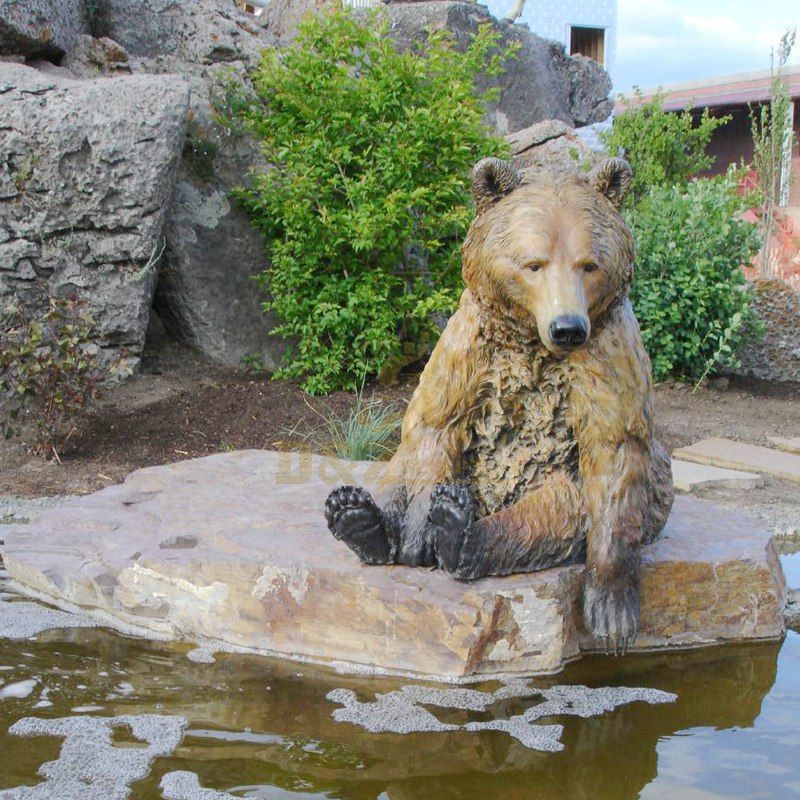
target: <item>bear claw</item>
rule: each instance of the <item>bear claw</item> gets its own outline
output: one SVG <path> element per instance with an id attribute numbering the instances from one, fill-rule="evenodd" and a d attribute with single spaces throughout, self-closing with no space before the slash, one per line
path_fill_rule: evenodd
<path id="1" fill-rule="evenodd" d="M 325 502 L 324 512 L 328 527 L 335 538 L 341 540 L 351 548 L 364 564 L 389 564 L 391 551 L 389 540 L 385 531 L 383 514 L 367 491 L 359 487 L 343 486 L 332 491 Z"/>
<path id="2" fill-rule="evenodd" d="M 474 514 L 473 506 L 468 489 L 461 484 L 439 484 L 434 488 L 430 499 L 429 522 L 433 529 L 433 537 L 436 560 L 439 567 L 458 578 L 467 579 L 474 566 L 474 559 L 468 553 L 468 540 Z"/>
<path id="3" fill-rule="evenodd" d="M 630 585 L 619 588 L 610 588 L 587 583 L 584 593 L 584 608 L 583 613 L 585 626 L 594 636 L 606 654 L 624 655 L 636 640 L 639 630 L 640 608 L 640 599 L 637 587 Z"/>

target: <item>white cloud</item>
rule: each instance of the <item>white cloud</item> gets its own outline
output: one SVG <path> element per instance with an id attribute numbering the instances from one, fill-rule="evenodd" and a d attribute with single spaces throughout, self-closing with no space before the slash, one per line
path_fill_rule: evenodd
<path id="1" fill-rule="evenodd" d="M 668 4 L 662 0 L 620 0 L 616 79 L 617 89 L 624 91 L 633 85 L 650 86 L 768 67 L 771 48 L 776 45 L 785 28 L 800 24 L 796 0 L 764 0 L 758 4 L 743 0 L 703 0 L 701 5 L 695 0 L 676 0 Z M 800 60 L 796 51 L 794 61 Z"/>

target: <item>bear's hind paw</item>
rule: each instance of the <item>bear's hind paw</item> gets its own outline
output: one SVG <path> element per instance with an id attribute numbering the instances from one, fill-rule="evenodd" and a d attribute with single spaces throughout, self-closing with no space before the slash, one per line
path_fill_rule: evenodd
<path id="1" fill-rule="evenodd" d="M 595 638 L 606 654 L 624 655 L 634 643 L 639 631 L 640 609 L 640 598 L 638 588 L 634 585 L 629 585 L 619 588 L 611 588 L 587 583 L 584 591 L 583 610 L 584 622 L 587 629 Z"/>
<path id="2" fill-rule="evenodd" d="M 329 529 L 335 538 L 341 540 L 351 548 L 364 564 L 388 564 L 391 559 L 391 546 L 385 529 L 383 514 L 367 491 L 359 487 L 343 486 L 331 492 L 326 501 L 324 511 Z"/>
<path id="3" fill-rule="evenodd" d="M 475 557 L 470 556 L 468 543 L 474 515 L 473 505 L 467 488 L 459 484 L 439 484 L 434 489 L 430 497 L 429 523 L 433 530 L 433 541 L 436 560 L 439 567 L 459 579 L 473 579 L 471 573 L 475 566 Z"/>

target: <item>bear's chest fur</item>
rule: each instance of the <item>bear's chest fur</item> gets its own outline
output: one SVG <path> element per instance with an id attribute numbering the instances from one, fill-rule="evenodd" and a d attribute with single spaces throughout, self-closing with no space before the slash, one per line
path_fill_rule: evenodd
<path id="1" fill-rule="evenodd" d="M 468 425 L 467 446 L 462 463 L 463 477 L 470 484 L 478 518 L 487 516 L 518 501 L 528 491 L 538 485 L 555 470 L 566 470 L 574 476 L 578 469 L 577 446 L 566 417 L 569 394 L 569 367 L 565 360 L 554 358 L 543 346 L 503 347 L 494 345 L 491 349 L 491 359 L 481 385 L 477 404 Z"/>

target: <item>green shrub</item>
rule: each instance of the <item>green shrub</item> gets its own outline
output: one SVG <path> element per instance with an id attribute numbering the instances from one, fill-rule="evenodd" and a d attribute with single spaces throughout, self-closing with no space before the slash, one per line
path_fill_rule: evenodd
<path id="1" fill-rule="evenodd" d="M 29 447 L 33 453 L 58 456 L 58 449 L 73 432 L 75 415 L 97 397 L 100 375 L 95 358 L 96 347 L 91 344 L 93 320 L 84 310 L 81 301 L 52 299 L 48 310 L 41 319 L 31 319 L 18 307 L 5 308 L 0 316 L 0 406 L 4 410 L 0 428 L 6 438 L 20 434 L 27 423 L 31 425 L 35 433 Z"/>
<path id="2" fill-rule="evenodd" d="M 739 217 L 747 203 L 737 195 L 735 176 L 731 174 L 725 177 L 696 180 L 686 186 L 655 187 L 633 208 L 624 212 L 637 244 L 636 271 L 631 292 L 631 298 L 642 329 L 644 342 L 652 360 L 654 378 L 659 381 L 670 375 L 680 379 L 697 381 L 718 366 L 735 366 L 737 348 L 758 325 L 751 309 L 752 290 L 740 267 L 750 261 L 759 248 L 759 230 Z"/>
<path id="3" fill-rule="evenodd" d="M 455 50 L 444 31 L 431 32 L 424 48 L 398 53 L 377 14 L 359 21 L 342 9 L 305 20 L 293 47 L 281 53 L 267 51 L 253 77 L 253 90 L 227 85 L 223 121 L 254 133 L 272 169 L 250 175 L 249 185 L 235 192 L 266 238 L 271 267 L 261 278 L 272 299 L 264 306 L 276 312 L 282 323 L 275 330 L 293 343 L 277 376 L 303 377 L 305 390 L 319 395 L 339 388 L 356 389 L 364 376 L 375 377 L 388 360 L 403 354 L 405 342 L 432 344 L 439 335 L 435 314 L 454 310 L 461 288 L 459 247 L 472 216 L 469 197 L 469 169 L 480 157 L 505 154 L 505 142 L 489 134 L 483 123 L 484 102 L 494 94 L 475 90 L 478 73 L 495 75 L 513 51 L 498 52 L 496 35 L 483 26 L 463 53 Z"/>
<path id="4" fill-rule="evenodd" d="M 692 112 L 687 109 L 681 113 L 665 112 L 662 107 L 667 94 L 658 92 L 648 102 L 643 102 L 641 91 L 637 89 L 634 100 L 625 100 L 625 111 L 615 116 L 612 127 L 599 135 L 603 143 L 613 156 L 623 150 L 633 170 L 633 181 L 628 201 L 631 206 L 642 198 L 651 187 L 685 185 L 690 177 L 711 167 L 714 160 L 706 151 L 714 131 L 729 121 L 731 116 L 711 117 L 706 107 L 695 124 Z"/>

